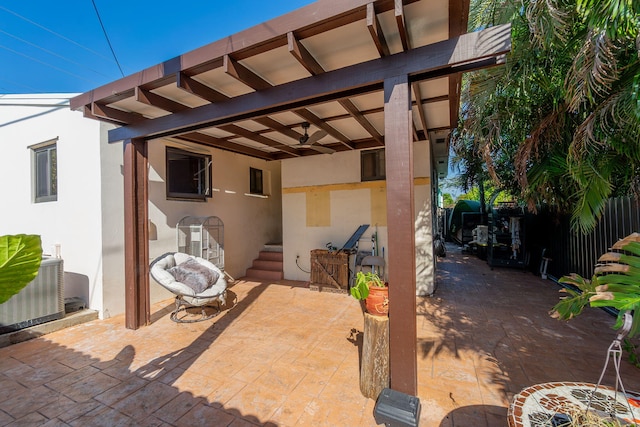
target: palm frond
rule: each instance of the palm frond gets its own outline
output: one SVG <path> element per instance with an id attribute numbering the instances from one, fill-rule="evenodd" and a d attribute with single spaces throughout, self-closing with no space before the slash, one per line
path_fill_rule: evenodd
<path id="1" fill-rule="evenodd" d="M 539 46 L 549 46 L 556 38 L 561 42 L 566 42 L 568 35 L 571 21 L 575 13 L 562 5 L 556 0 L 547 0 L 545 1 L 533 1 L 529 2 L 525 9 L 525 13 L 534 42 Z"/>
<path id="2" fill-rule="evenodd" d="M 594 107 L 590 114 L 577 128 L 568 152 L 576 162 L 592 153 L 598 153 L 605 147 L 627 157 L 632 161 L 640 161 L 640 117 L 636 108 L 638 100 L 631 83 L 631 75 L 624 79 L 620 79 L 615 90 Z"/>
<path id="3" fill-rule="evenodd" d="M 640 4 L 634 0 L 577 0 L 576 4 L 578 13 L 582 15 L 583 19 L 589 27 L 605 32 L 609 38 L 614 39 L 635 38 L 638 34 L 639 29 L 637 25 L 638 19 L 640 15 Z"/>
<path id="4" fill-rule="evenodd" d="M 571 286 L 564 291 L 570 295 L 562 300 L 552 309 L 552 316 L 564 320 L 568 320 L 581 313 L 586 306 L 597 307 L 612 307 L 621 311 L 613 328 L 620 329 L 623 325 L 622 321 L 625 311 L 633 314 L 632 326 L 629 332 L 629 337 L 632 337 L 640 332 L 640 269 L 634 266 L 640 265 L 640 257 L 637 248 L 640 237 L 639 233 L 633 233 L 614 245 L 609 252 L 602 255 L 599 259 L 592 280 L 587 280 L 576 274 L 565 276 L 559 279 L 559 283 Z"/>
<path id="5" fill-rule="evenodd" d="M 528 184 L 527 169 L 529 168 L 531 159 L 540 159 L 542 151 L 546 149 L 551 142 L 561 140 L 561 130 L 564 126 L 564 116 L 561 108 L 552 111 L 543 118 L 519 147 L 516 153 L 515 162 L 516 175 L 520 180 L 520 184 L 522 188 L 526 188 Z"/>
<path id="6" fill-rule="evenodd" d="M 586 102 L 595 102 L 597 98 L 606 96 L 618 78 L 617 61 L 615 54 L 615 46 L 604 32 L 597 33 L 590 30 L 583 45 L 573 62 L 572 66 L 568 72 L 565 84 L 568 108 L 572 112 L 577 112 L 582 104 Z"/>
<path id="7" fill-rule="evenodd" d="M 603 154 L 597 161 L 597 165 L 586 161 L 582 161 L 570 164 L 570 171 L 571 175 L 577 184 L 576 201 L 571 218 L 572 226 L 576 229 L 580 230 L 584 233 L 591 231 L 596 225 L 604 210 L 607 200 L 611 195 L 612 187 L 610 178 L 617 165 L 615 160 L 611 162 L 611 157 Z"/>

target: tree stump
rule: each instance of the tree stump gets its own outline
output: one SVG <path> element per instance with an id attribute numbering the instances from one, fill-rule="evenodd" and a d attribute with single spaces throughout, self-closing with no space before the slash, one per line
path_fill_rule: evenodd
<path id="1" fill-rule="evenodd" d="M 364 327 L 362 357 L 360 371 L 360 390 L 365 397 L 376 399 L 383 389 L 389 386 L 389 318 L 386 316 L 376 316 L 364 313 Z"/>

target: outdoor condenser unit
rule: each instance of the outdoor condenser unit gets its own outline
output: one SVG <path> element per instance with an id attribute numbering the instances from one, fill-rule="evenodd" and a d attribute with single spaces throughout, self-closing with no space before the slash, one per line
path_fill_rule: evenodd
<path id="1" fill-rule="evenodd" d="M 58 258 L 43 258 L 37 277 L 18 293 L 0 306 L 0 334 L 14 331 L 64 317 L 65 313 L 63 277 L 63 260 Z"/>

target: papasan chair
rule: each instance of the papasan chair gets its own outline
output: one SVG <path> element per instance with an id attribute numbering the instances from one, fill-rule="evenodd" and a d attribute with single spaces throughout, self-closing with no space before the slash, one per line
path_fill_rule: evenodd
<path id="1" fill-rule="evenodd" d="M 162 254 L 150 264 L 150 274 L 157 283 L 176 295 L 175 300 L 175 309 L 170 316 L 171 320 L 180 323 L 188 323 L 201 321 L 209 319 L 219 314 L 222 306 L 226 304 L 226 294 L 227 284 L 224 273 L 212 263 L 202 258 L 178 252 Z M 203 316 L 195 319 L 188 319 L 184 316 L 179 318 L 179 313 L 193 307 L 201 307 Z M 217 309 L 211 314 L 207 314 L 205 307 L 213 307 Z"/>

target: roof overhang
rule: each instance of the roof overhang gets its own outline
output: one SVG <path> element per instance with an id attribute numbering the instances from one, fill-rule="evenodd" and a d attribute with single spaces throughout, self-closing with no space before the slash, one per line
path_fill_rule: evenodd
<path id="1" fill-rule="evenodd" d="M 71 108 L 84 111 L 85 116 L 121 125 L 109 133 L 109 141 L 140 138 L 148 140 L 168 136 L 267 160 L 274 160 L 321 154 L 315 150 L 300 145 L 304 122 L 310 123 L 309 135 L 320 129 L 327 134 L 317 144 L 336 151 L 384 147 L 384 109 L 383 80 L 395 74 L 408 74 L 411 79 L 414 140 L 431 140 L 433 158 L 439 175 L 446 176 L 450 129 L 457 124 L 461 71 L 500 64 L 510 47 L 509 27 L 500 27 L 466 35 L 469 0 L 321 0 L 315 3 L 75 97 L 71 101 Z"/>

